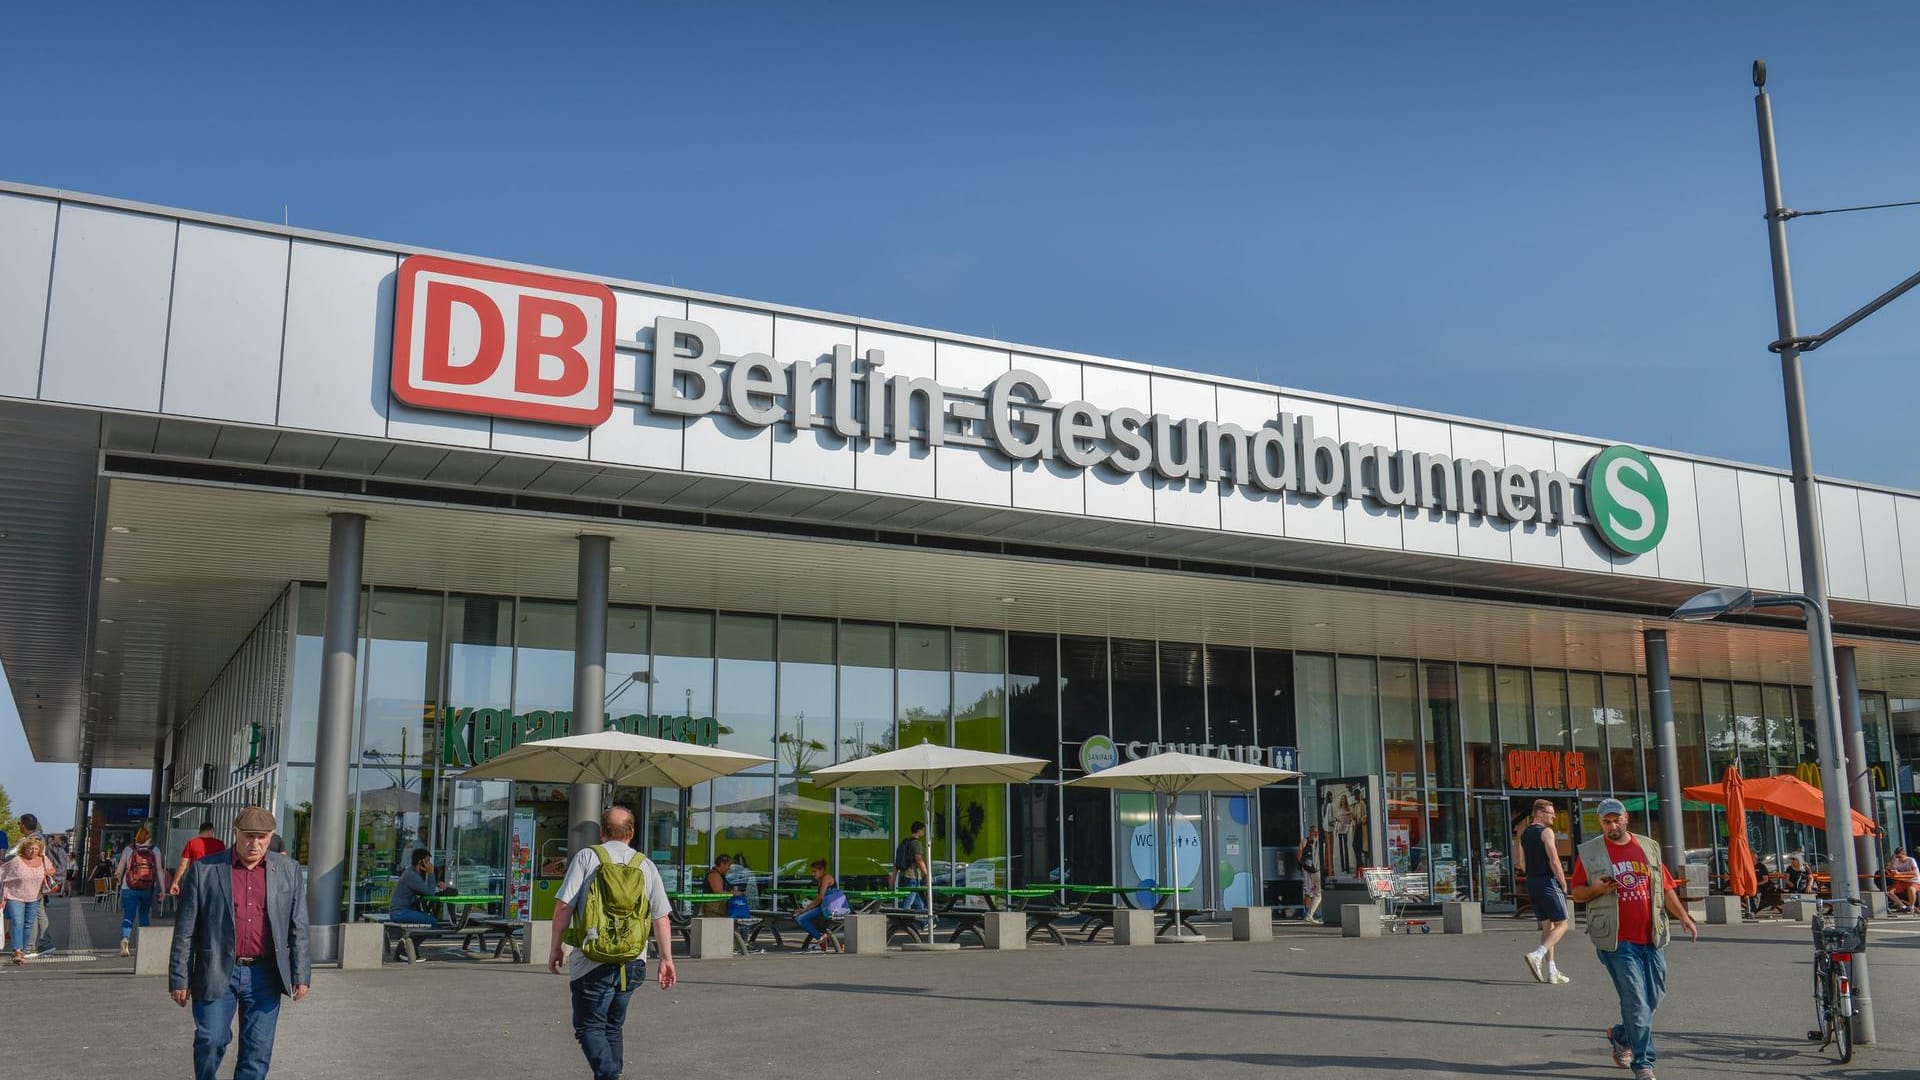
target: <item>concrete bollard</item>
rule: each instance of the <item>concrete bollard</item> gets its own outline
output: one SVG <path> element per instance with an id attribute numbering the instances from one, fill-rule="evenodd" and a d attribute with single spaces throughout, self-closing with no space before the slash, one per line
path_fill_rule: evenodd
<path id="1" fill-rule="evenodd" d="M 154 925 L 136 928 L 134 942 L 135 952 L 134 975 L 167 975 L 174 929 L 171 925 Z"/>
<path id="2" fill-rule="evenodd" d="M 856 914 L 844 917 L 841 935 L 842 945 L 849 954 L 876 954 L 885 952 L 887 947 L 887 917 L 882 914 Z"/>
<path id="3" fill-rule="evenodd" d="M 1343 937 L 1380 937 L 1382 932 L 1381 913 L 1379 906 L 1375 904 L 1342 904 L 1341 909 L 1341 928 Z"/>
<path id="4" fill-rule="evenodd" d="M 690 943 L 689 953 L 692 958 L 728 958 L 734 955 L 733 920 L 723 917 L 695 917 L 690 920 L 688 939 Z"/>
<path id="5" fill-rule="evenodd" d="M 340 969 L 345 970 L 364 970 L 377 969 L 382 966 L 386 951 L 384 924 L 369 922 L 357 922 L 342 925 Z"/>
<path id="6" fill-rule="evenodd" d="M 986 948 L 990 950 L 1024 950 L 1027 946 L 1028 917 L 1024 911 L 991 911 L 984 914 L 982 928 Z"/>
<path id="7" fill-rule="evenodd" d="M 1232 909 L 1233 941 L 1271 941 L 1273 937 L 1273 918 L 1271 909 L 1266 907 L 1241 907 Z"/>
<path id="8" fill-rule="evenodd" d="M 1122 909 L 1112 913 L 1113 919 L 1112 925 L 1115 944 L 1125 946 L 1146 946 L 1154 943 L 1154 913 L 1146 910 Z"/>
<path id="9" fill-rule="evenodd" d="M 1713 895 L 1706 898 L 1705 902 L 1707 923 L 1716 925 L 1737 924 L 1741 922 L 1743 917 L 1743 898 L 1729 895 Z"/>
<path id="10" fill-rule="evenodd" d="M 545 967 L 553 941 L 551 919 L 536 919 L 528 923 L 522 957 L 524 963 Z"/>
<path id="11" fill-rule="evenodd" d="M 1443 932 L 1449 934 L 1482 934 L 1482 908 L 1479 902 L 1447 902 L 1441 904 L 1443 927 Z"/>
<path id="12" fill-rule="evenodd" d="M 1782 901 L 1783 916 L 1786 920 L 1805 924 L 1810 923 L 1811 919 L 1815 912 L 1815 901 L 1811 899 L 1789 898 Z"/>

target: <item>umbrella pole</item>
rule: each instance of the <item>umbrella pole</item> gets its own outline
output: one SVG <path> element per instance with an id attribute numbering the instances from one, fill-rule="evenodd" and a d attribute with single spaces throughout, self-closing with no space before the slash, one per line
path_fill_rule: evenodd
<path id="1" fill-rule="evenodd" d="M 923 810 L 929 823 L 927 842 L 923 853 L 927 867 L 927 872 L 924 885 L 926 907 L 928 919 L 928 944 L 934 943 L 937 930 L 937 918 L 934 913 L 933 904 L 932 864 L 931 853 L 932 822 L 938 819 L 933 812 L 932 787 L 925 787 L 923 791 Z"/>

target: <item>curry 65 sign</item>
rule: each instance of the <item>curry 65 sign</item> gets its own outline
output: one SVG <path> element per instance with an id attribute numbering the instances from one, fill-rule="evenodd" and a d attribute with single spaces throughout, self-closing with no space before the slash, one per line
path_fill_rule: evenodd
<path id="1" fill-rule="evenodd" d="M 402 263 L 398 273 L 391 386 L 398 400 L 418 407 L 585 427 L 603 424 L 612 414 L 615 298 L 607 286 L 581 280 L 477 265 L 429 256 L 411 256 Z"/>

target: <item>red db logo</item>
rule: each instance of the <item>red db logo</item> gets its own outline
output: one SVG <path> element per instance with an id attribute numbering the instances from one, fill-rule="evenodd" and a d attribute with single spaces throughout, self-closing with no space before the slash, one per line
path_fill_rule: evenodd
<path id="1" fill-rule="evenodd" d="M 569 426 L 594 427 L 606 421 L 612 412 L 615 302 L 611 289 L 596 283 L 418 255 L 405 259 L 399 267 L 391 386 L 395 396 L 407 404 L 429 409 L 522 419 Z"/>

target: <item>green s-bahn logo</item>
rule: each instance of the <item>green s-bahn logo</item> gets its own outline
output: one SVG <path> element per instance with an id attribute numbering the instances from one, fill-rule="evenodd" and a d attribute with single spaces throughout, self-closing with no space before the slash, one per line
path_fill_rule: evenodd
<path id="1" fill-rule="evenodd" d="M 1641 555 L 1656 547 L 1664 535 L 1668 523 L 1669 507 L 1666 485 L 1648 455 L 1630 446 L 1614 445 L 1598 453 L 1588 465 L 1584 484 L 1591 525 L 1607 545 L 1625 555 Z"/>

